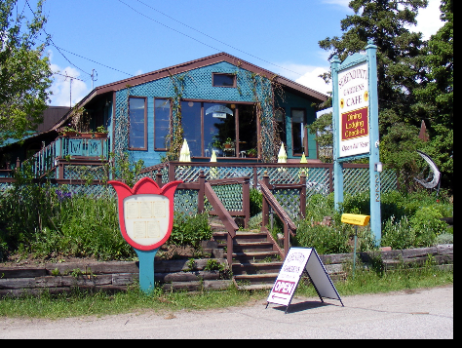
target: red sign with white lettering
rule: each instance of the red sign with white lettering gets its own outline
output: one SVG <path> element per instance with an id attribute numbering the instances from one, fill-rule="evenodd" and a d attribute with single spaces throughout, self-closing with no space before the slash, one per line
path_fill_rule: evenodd
<path id="1" fill-rule="evenodd" d="M 368 136 L 369 131 L 368 122 L 368 106 L 363 108 L 347 112 L 341 114 L 341 132 L 342 140 L 346 140 L 355 138 L 360 137 Z"/>

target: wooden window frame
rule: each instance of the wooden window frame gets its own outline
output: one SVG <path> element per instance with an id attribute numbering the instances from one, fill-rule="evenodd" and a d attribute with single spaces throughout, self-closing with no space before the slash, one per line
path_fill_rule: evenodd
<path id="1" fill-rule="evenodd" d="M 128 150 L 133 151 L 147 151 L 147 101 L 147 97 L 143 96 L 129 96 L 128 105 L 128 110 L 130 123 L 131 125 L 130 112 L 130 99 L 143 99 L 144 101 L 144 147 L 140 148 L 138 148 L 130 147 L 130 129 L 129 127 L 128 134 L 128 143 L 129 145 Z"/>
<path id="2" fill-rule="evenodd" d="M 305 156 L 308 156 L 308 132 L 306 127 L 307 113 L 306 109 L 305 108 L 301 108 L 293 107 L 295 108 L 291 108 L 291 128 L 292 148 L 292 155 L 295 157 L 300 157 L 304 154 L 302 153 L 295 153 L 294 150 L 294 145 L 293 126 L 294 122 L 293 121 L 293 111 L 303 111 L 304 116 L 303 117 L 304 122 L 303 123 L 303 138 L 302 145 L 305 151 L 304 152 Z"/>
<path id="3" fill-rule="evenodd" d="M 237 77 L 235 74 L 229 73 L 219 73 L 215 72 L 213 73 L 212 74 L 212 85 L 213 87 L 230 88 L 236 88 L 237 86 Z M 221 75 L 232 76 L 233 78 L 233 85 L 231 86 L 227 86 L 215 85 L 214 81 L 214 77 L 217 75 Z"/>
<path id="4" fill-rule="evenodd" d="M 154 141 L 153 145 L 155 151 L 168 151 L 168 148 L 156 148 L 156 100 L 169 100 L 170 104 L 169 123 L 169 134 L 171 137 L 172 133 L 171 125 L 172 115 L 172 98 L 158 98 L 154 97 L 153 108 L 154 118 L 153 127 L 154 131 L 153 132 L 153 137 Z"/>
<path id="5" fill-rule="evenodd" d="M 193 158 L 211 158 L 209 157 L 205 157 L 204 146 L 204 118 L 205 116 L 204 103 L 231 104 L 236 104 L 235 124 L 236 134 L 236 139 L 238 139 L 239 133 L 239 128 L 238 130 L 239 122 L 239 105 L 255 105 L 255 102 L 228 101 L 218 100 L 193 99 L 181 99 L 180 103 L 192 101 L 193 102 L 201 103 L 201 155 L 199 156 L 193 156 Z M 260 139 L 261 141 L 259 124 L 260 123 L 256 122 L 257 130 L 257 145 L 259 153 L 258 158 L 260 158 Z M 239 158 L 239 146 L 240 145 L 236 144 L 236 152 L 235 157 L 222 157 L 225 158 Z"/>

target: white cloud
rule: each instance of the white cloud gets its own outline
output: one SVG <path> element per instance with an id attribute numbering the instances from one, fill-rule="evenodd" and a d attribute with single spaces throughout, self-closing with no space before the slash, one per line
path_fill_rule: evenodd
<path id="1" fill-rule="evenodd" d="M 138 69 L 135 73 L 134 75 L 137 76 L 143 74 L 143 73 L 142 69 Z"/>
<path id="2" fill-rule="evenodd" d="M 332 83 L 326 84 L 325 81 L 318 76 L 331 70 L 328 68 L 320 67 L 316 67 L 311 70 L 307 72 L 302 76 L 295 80 L 295 82 L 299 83 L 307 87 L 322 93 L 325 94 L 332 91 Z"/>
<path id="3" fill-rule="evenodd" d="M 339 5 L 346 8 L 350 8 L 348 6 L 351 0 L 322 0 L 323 3 L 330 4 Z"/>
<path id="4" fill-rule="evenodd" d="M 54 80 L 50 89 L 52 93 L 50 105 L 57 106 L 73 106 L 89 93 L 89 88 L 84 81 L 81 81 L 80 74 L 78 70 L 72 67 L 61 68 L 55 64 L 50 64 L 50 67 L 53 72 L 58 73 L 53 75 Z M 62 75 L 72 76 L 80 79 L 80 80 L 73 79 L 71 84 L 71 78 Z"/>
<path id="5" fill-rule="evenodd" d="M 417 32 L 421 32 L 423 35 L 423 39 L 426 40 L 430 39 L 431 35 L 434 35 L 441 28 L 444 23 L 440 20 L 441 13 L 440 9 L 441 1 L 439 0 L 430 0 L 427 8 L 419 10 L 417 18 L 417 26 L 407 26 L 408 29 Z"/>

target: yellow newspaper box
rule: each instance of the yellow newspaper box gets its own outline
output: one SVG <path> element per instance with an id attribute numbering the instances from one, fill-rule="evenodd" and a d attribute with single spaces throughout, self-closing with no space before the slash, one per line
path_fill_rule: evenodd
<path id="1" fill-rule="evenodd" d="M 341 221 L 341 222 L 359 226 L 365 226 L 369 223 L 370 217 L 370 215 L 350 214 L 342 214 Z"/>

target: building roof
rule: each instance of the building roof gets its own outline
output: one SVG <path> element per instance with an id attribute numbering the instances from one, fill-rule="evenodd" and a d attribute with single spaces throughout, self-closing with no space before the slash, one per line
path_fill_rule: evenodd
<path id="1" fill-rule="evenodd" d="M 95 88 L 77 104 L 81 106 L 85 105 L 96 97 L 106 93 L 125 89 L 127 85 L 135 86 L 160 79 L 202 67 L 225 61 L 249 71 L 263 75 L 273 79 L 277 82 L 284 86 L 311 97 L 322 102 L 327 100 L 329 96 L 309 88 L 284 77 L 278 75 L 272 72 L 224 52 L 216 54 L 154 71 L 104 85 Z M 67 113 L 49 130 L 56 130 L 64 125 L 68 117 Z"/>

